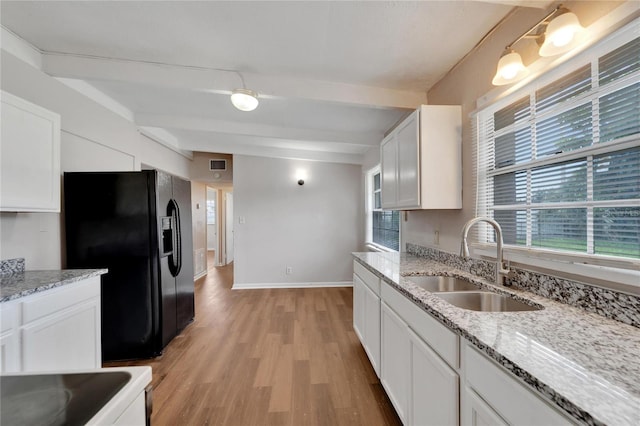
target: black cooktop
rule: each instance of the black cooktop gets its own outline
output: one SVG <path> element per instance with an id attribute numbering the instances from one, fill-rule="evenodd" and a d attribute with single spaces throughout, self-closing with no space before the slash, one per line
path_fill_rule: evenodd
<path id="1" fill-rule="evenodd" d="M 3 426 L 16 425 L 45 425 L 49 426 L 68 425 L 84 425 L 130 380 L 131 376 L 128 372 L 97 372 L 90 373 L 19 375 L 0 376 L 0 422 Z"/>

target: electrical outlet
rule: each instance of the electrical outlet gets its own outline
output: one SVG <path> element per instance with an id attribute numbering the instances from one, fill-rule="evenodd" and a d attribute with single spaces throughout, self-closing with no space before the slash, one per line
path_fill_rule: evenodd
<path id="1" fill-rule="evenodd" d="M 291 275 L 293 271 L 293 268 L 291 266 L 287 266 L 286 269 L 286 275 Z"/>

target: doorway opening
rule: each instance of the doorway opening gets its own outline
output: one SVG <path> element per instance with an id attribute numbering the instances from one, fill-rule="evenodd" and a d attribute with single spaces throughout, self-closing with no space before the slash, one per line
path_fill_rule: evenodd
<path id="1" fill-rule="evenodd" d="M 234 248 L 233 241 L 233 194 L 231 188 L 215 188 L 207 185 L 206 190 L 206 233 L 207 261 L 208 269 L 219 266 L 227 265 L 233 261 Z"/>

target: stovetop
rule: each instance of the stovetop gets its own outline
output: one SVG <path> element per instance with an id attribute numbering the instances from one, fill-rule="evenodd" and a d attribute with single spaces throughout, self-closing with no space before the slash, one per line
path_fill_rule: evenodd
<path id="1" fill-rule="evenodd" d="M 131 377 L 129 372 L 110 372 L 54 374 L 18 375 L 1 376 L 0 381 L 0 405 L 2 409 L 0 413 L 0 424 L 7 425 L 45 425 L 49 426 L 68 425 L 84 425 L 121 389 L 127 384 Z"/>

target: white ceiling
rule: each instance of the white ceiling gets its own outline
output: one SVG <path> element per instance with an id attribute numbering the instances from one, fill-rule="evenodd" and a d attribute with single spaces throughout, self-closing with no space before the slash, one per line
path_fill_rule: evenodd
<path id="1" fill-rule="evenodd" d="M 43 70 L 54 77 L 82 80 L 122 105 L 140 127 L 163 129 L 169 143 L 182 150 L 248 154 L 360 163 L 366 150 L 377 146 L 386 131 L 413 107 L 426 102 L 426 91 L 435 83 L 513 8 L 512 4 L 546 7 L 549 2 L 484 1 L 285 1 L 196 1 L 87 1 L 1 1 L 1 26 L 41 50 Z M 260 105 L 253 113 L 234 110 L 227 95 L 242 84 L 238 74 L 224 70 L 241 71 L 247 87 L 260 93 Z"/>

